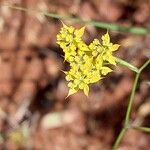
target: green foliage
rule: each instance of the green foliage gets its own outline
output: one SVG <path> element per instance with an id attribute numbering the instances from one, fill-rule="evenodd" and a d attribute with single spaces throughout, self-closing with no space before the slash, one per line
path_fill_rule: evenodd
<path id="1" fill-rule="evenodd" d="M 108 32 L 104 35 L 103 35 L 101 39 L 102 41 L 101 43 L 98 39 L 94 39 L 94 40 L 91 44 L 87 45 L 82 39 L 82 37 L 84 33 L 85 27 L 83 27 L 80 29 L 75 29 L 75 28 L 71 26 L 69 27 L 64 24 L 63 23 L 63 27 L 61 28 L 60 32 L 57 36 L 57 42 L 63 50 L 65 54 L 64 58 L 70 65 L 70 69 L 71 70 L 63 72 L 66 74 L 66 79 L 69 83 L 68 82 L 69 91 L 68 96 L 73 94 L 77 92 L 79 90 L 83 90 L 86 96 L 88 96 L 89 90 L 89 85 L 92 83 L 98 82 L 100 80 L 106 75 L 111 72 L 112 72 L 112 69 L 105 65 L 107 61 L 107 64 L 116 65 L 116 59 L 113 55 L 113 52 L 117 50 L 120 46 L 118 44 L 114 44 L 110 42 L 110 37 L 108 33 Z"/>

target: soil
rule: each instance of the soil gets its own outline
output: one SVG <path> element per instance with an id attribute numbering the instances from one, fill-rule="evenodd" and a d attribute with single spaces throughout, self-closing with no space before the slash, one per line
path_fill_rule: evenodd
<path id="1" fill-rule="evenodd" d="M 57 13 L 63 15 L 69 15 L 91 20 L 91 19 L 128 26 L 150 27 L 150 0 L 81 0 L 28 0 L 1 0 L 0 3 L 0 150 L 18 150 L 22 149 L 26 150 L 30 149 L 37 150 L 110 150 L 119 132 L 123 126 L 129 95 L 130 95 L 135 74 L 129 70 L 123 67 L 117 66 L 114 71 L 101 81 L 95 84 L 90 86 L 90 94 L 88 98 L 80 91 L 66 99 L 65 98 L 68 92 L 67 83 L 61 70 L 66 70 L 67 66 L 63 60 L 63 53 L 56 43 L 56 35 L 59 31 L 62 25 L 60 21 L 49 17 L 43 16 L 37 12 L 28 12 L 20 11 L 4 6 L 9 4 L 23 7 L 29 9 Z M 150 57 L 150 35 L 138 35 L 116 31 L 109 31 L 113 42 L 119 43 L 121 47 L 115 55 L 139 67 Z M 150 79 L 150 65 L 142 73 L 137 89 L 132 110 L 131 118 L 131 123 L 135 123 L 144 126 L 150 126 L 150 94 L 149 96 L 150 87 L 149 83 Z M 129 129 L 126 133 L 119 147 L 119 150 L 149 150 L 150 144 L 150 134 L 133 129 Z M 87 25 L 84 38 L 87 43 L 101 36 L 106 30 Z M 80 27 L 84 25 L 77 23 L 72 23 L 68 21 L 64 21 L 66 24 L 70 24 L 76 27 Z"/>

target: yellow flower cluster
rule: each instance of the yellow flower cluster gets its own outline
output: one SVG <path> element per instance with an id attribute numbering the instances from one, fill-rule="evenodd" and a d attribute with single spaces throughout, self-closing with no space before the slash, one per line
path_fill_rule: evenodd
<path id="1" fill-rule="evenodd" d="M 64 59 L 65 57 L 65 61 L 69 62 L 70 66 L 70 70 L 64 72 L 66 75 L 66 79 L 69 83 L 68 82 L 69 91 L 68 96 L 73 94 L 80 90 L 80 89 L 84 91 L 85 95 L 89 96 L 88 95 L 89 91 L 89 84 L 97 82 L 110 72 L 113 71 L 105 64 L 111 64 L 116 65 L 116 58 L 112 55 L 113 51 L 115 51 L 119 48 L 119 44 L 114 44 L 110 42 L 110 38 L 108 32 L 104 35 L 102 36 L 102 40 L 101 44 L 98 39 L 94 39 L 94 41 L 89 45 L 86 44 L 82 39 L 82 37 L 84 33 L 85 27 L 83 27 L 80 29 L 75 29 L 75 28 L 71 26 L 69 27 L 64 24 L 63 23 L 63 27 L 62 27 L 60 32 L 57 36 L 57 42 L 63 50 L 65 54 Z"/>

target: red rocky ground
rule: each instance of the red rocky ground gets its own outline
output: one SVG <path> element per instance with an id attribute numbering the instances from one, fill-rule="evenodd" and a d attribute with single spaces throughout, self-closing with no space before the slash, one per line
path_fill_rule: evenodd
<path id="1" fill-rule="evenodd" d="M 133 25 L 146 27 L 150 26 L 150 0 L 138 0 L 134 1 L 130 0 L 61 0 L 1 0 L 0 3 L 0 149 L 12 150 L 23 149 L 48 150 L 110 150 L 115 139 L 121 129 L 127 105 L 127 101 L 131 90 L 134 77 L 133 73 L 125 68 L 117 67 L 112 74 L 99 83 L 95 84 L 90 87 L 90 97 L 86 98 L 81 91 L 65 100 L 68 91 L 66 82 L 64 78 L 64 74 L 60 71 L 67 67 L 63 62 L 62 51 L 56 44 L 56 36 L 61 26 L 61 21 L 43 16 L 36 12 L 24 12 L 8 8 L 3 5 L 15 5 L 31 9 L 57 13 L 63 15 L 67 15 L 78 16 L 83 19 L 93 19 L 113 23 L 121 24 L 127 26 Z M 115 54 L 139 67 L 150 57 L 150 35 L 142 35 L 142 36 L 110 31 L 111 35 L 113 41 L 121 45 L 120 51 Z M 136 122 L 144 126 L 150 126 L 150 109 L 149 83 L 145 81 L 150 80 L 150 69 L 147 67 L 140 78 L 140 81 L 135 98 L 132 114 L 132 119 Z M 136 130 L 129 130 L 126 134 L 120 146 L 119 150 L 148 150 L 150 146 L 150 135 Z M 90 26 L 86 27 L 85 39 L 88 44 L 93 38 L 100 36 L 107 31 Z M 77 26 L 82 26 L 79 24 L 71 24 Z"/>

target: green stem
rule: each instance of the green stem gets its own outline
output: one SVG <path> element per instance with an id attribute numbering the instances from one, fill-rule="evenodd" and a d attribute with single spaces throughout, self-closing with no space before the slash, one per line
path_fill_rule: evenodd
<path id="1" fill-rule="evenodd" d="M 150 57 L 141 67 L 139 70 L 139 75 L 150 63 Z"/>
<path id="2" fill-rule="evenodd" d="M 140 75 L 144 68 L 145 69 L 150 63 L 150 59 L 148 60 L 139 68 L 137 73 L 136 74 L 136 75 L 133 86 L 129 100 L 129 101 L 126 114 L 125 119 L 124 127 L 120 132 L 120 133 L 117 138 L 114 144 L 114 149 L 112 150 L 117 150 L 118 147 L 125 133 L 124 129 L 125 130 L 128 128 L 130 116 L 133 103 L 134 98 L 137 85 L 138 81 Z M 145 129 L 141 127 L 142 128 L 138 127 L 140 129 Z"/>
<path id="3" fill-rule="evenodd" d="M 129 69 L 137 73 L 139 72 L 139 69 L 131 64 L 119 58 L 117 58 L 117 63 L 128 68 Z"/>
<path id="4" fill-rule="evenodd" d="M 139 130 L 144 132 L 148 132 L 149 134 L 150 130 L 150 127 L 145 127 L 135 126 L 131 126 L 131 128 Z"/>
<path id="5" fill-rule="evenodd" d="M 149 28 L 137 27 L 127 27 L 111 23 L 101 22 L 93 20 L 84 20 L 80 18 L 76 17 L 66 16 L 60 15 L 58 14 L 45 12 L 38 10 L 29 9 L 18 6 L 4 5 L 4 6 L 14 9 L 24 11 L 31 12 L 35 12 L 45 16 L 51 17 L 57 19 L 65 20 L 69 20 L 73 22 L 76 22 L 86 24 L 93 25 L 93 26 L 109 30 L 113 30 L 125 32 L 137 34 L 146 34 L 150 33 L 150 29 Z"/>
<path id="6" fill-rule="evenodd" d="M 120 143 L 120 142 L 124 135 L 126 131 L 126 128 L 122 128 L 116 140 L 114 145 L 113 146 L 112 150 L 117 150 L 117 148 Z"/>
<path id="7" fill-rule="evenodd" d="M 127 127 L 128 126 L 129 118 L 132 106 L 132 105 L 134 98 L 136 87 L 138 81 L 139 75 L 139 73 L 137 73 L 133 86 L 131 94 L 129 101 L 129 102 L 126 114 L 125 120 L 125 124 L 124 128 L 122 128 L 122 129 L 119 134 L 114 144 L 114 146 L 113 150 L 117 150 L 118 147 L 124 135 L 125 134 L 126 128 L 125 127 Z M 122 130 L 125 130 L 124 133 Z"/>
<path id="8" fill-rule="evenodd" d="M 139 77 L 140 74 L 138 73 L 137 72 L 134 82 L 131 93 L 128 105 L 125 119 L 125 126 L 127 126 L 129 122 L 129 119 L 130 115 L 133 102 L 134 98 L 137 85 Z"/>
<path id="9" fill-rule="evenodd" d="M 133 86 L 131 93 L 131 95 L 129 101 L 127 110 L 125 120 L 125 127 L 128 125 L 129 121 L 129 119 L 130 115 L 133 102 L 134 98 L 137 85 L 139 77 L 141 73 L 144 69 L 144 68 L 148 66 L 150 62 L 150 59 L 146 61 L 140 68 L 137 74 L 136 75 Z"/>

